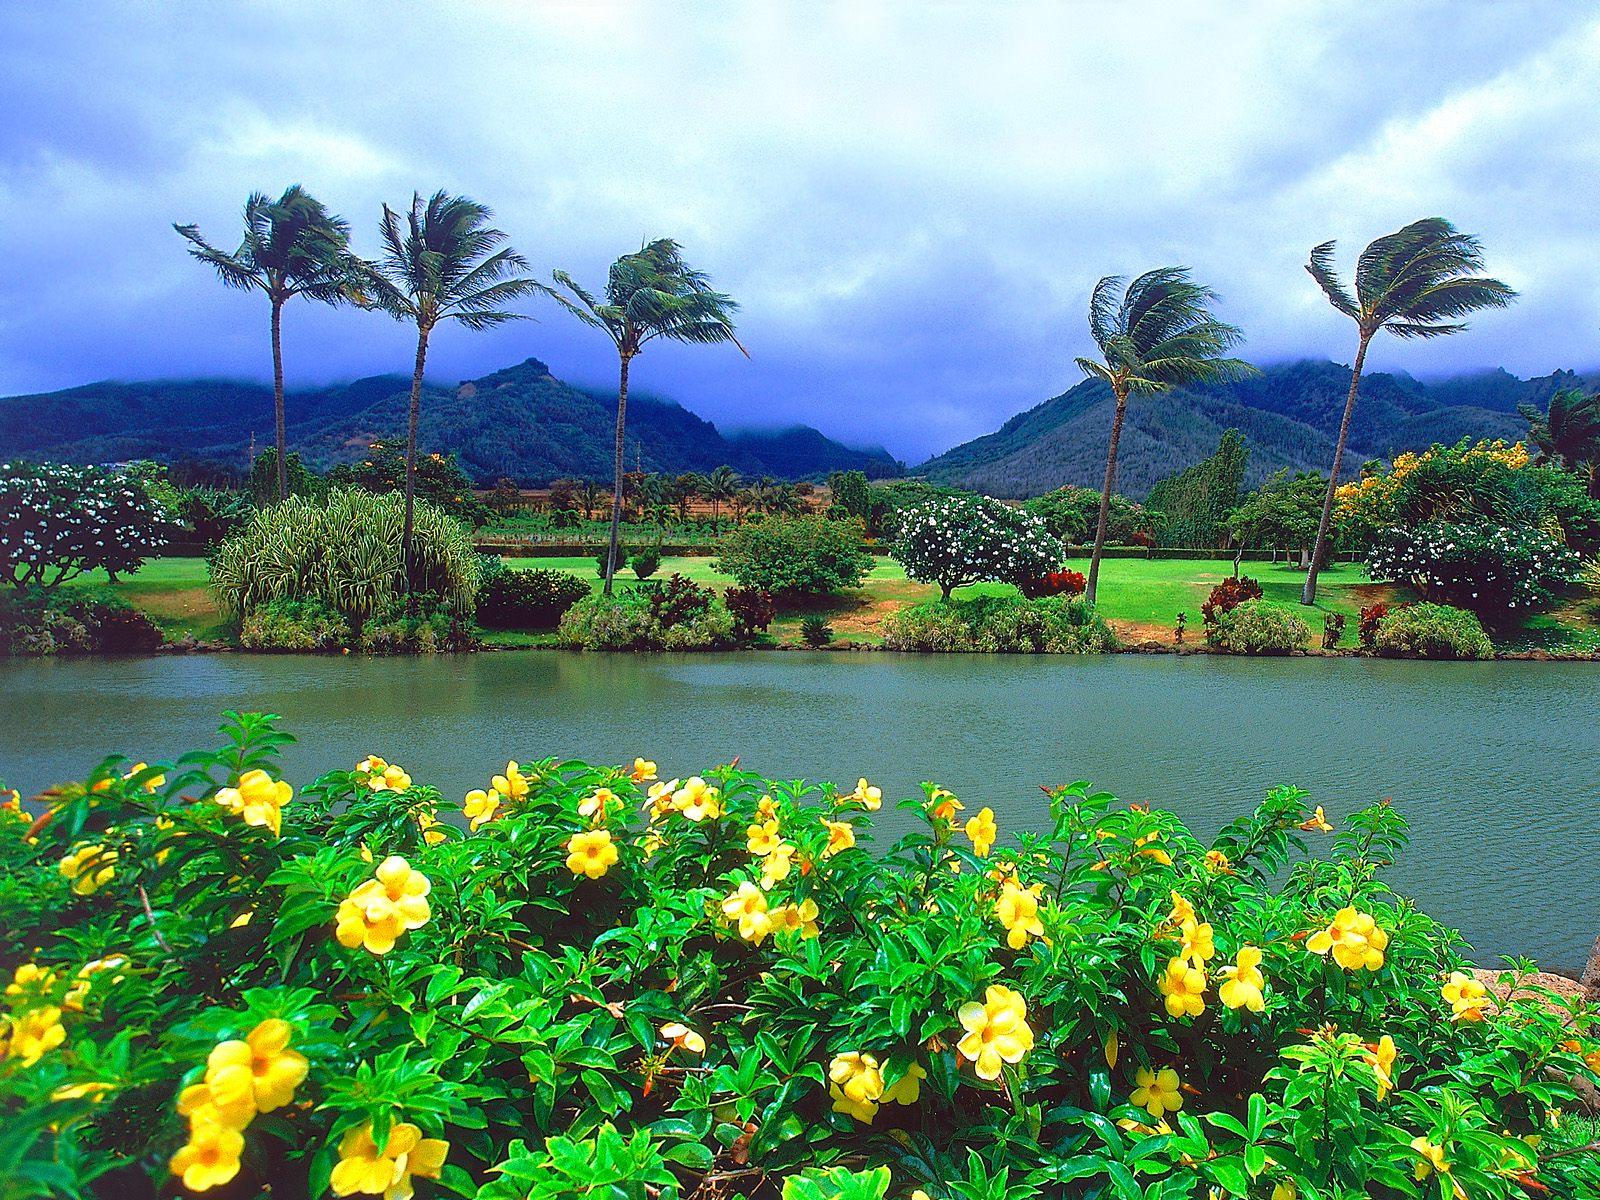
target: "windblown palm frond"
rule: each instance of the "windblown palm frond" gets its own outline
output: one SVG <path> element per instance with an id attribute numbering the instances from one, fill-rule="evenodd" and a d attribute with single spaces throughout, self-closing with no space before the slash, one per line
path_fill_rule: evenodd
<path id="1" fill-rule="evenodd" d="M 354 261 L 349 252 L 350 227 L 297 184 L 288 188 L 277 201 L 260 192 L 250 195 L 244 209 L 244 236 L 236 251 L 224 251 L 208 243 L 195 224 L 173 226 L 189 243 L 190 255 L 212 267 L 224 285 L 245 290 L 261 290 L 280 303 L 298 295 L 335 305 L 349 299 Z"/>
<path id="2" fill-rule="evenodd" d="M 1110 276 L 1099 280 L 1090 299 L 1089 330 L 1101 351 L 1102 359 L 1076 358 L 1079 369 L 1123 392 L 1154 393 L 1175 385 L 1209 382 L 1242 377 L 1255 370 L 1248 363 L 1225 356 L 1243 337 L 1238 328 L 1215 319 L 1209 309 L 1218 297 L 1210 288 L 1193 282 L 1186 267 L 1165 267 L 1146 272 L 1129 283 L 1118 297 L 1122 277 Z"/>

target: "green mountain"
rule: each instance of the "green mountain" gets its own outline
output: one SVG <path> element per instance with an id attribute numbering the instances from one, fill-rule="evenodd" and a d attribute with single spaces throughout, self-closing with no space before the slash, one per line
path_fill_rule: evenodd
<path id="1" fill-rule="evenodd" d="M 271 389 L 259 384 L 185 379 L 142 383 L 103 382 L 46 394 L 0 398 L 0 456 L 92 463 L 145 458 L 244 465 L 253 433 L 257 450 L 271 443 Z M 424 389 L 419 440 L 429 451 L 456 452 L 473 479 L 486 485 L 504 476 L 524 485 L 540 485 L 558 477 L 608 478 L 612 468 L 615 396 L 565 384 L 537 359 L 446 389 L 430 383 Z M 796 480 L 854 467 L 876 476 L 900 474 L 904 467 L 882 449 L 853 450 L 808 427 L 725 436 L 713 425 L 672 401 L 637 395 L 630 398 L 626 459 L 629 467 L 664 472 L 708 471 L 726 462 L 742 473 Z M 359 458 L 372 440 L 404 433 L 409 379 L 393 374 L 289 394 L 286 405 L 289 445 L 320 469 Z"/>
<path id="2" fill-rule="evenodd" d="M 1265 367 L 1260 375 L 1237 383 L 1178 389 L 1156 396 L 1131 398 L 1119 448 L 1117 489 L 1139 498 L 1157 481 L 1210 455 L 1225 428 L 1239 428 L 1251 449 L 1247 483 L 1253 485 L 1281 467 L 1327 471 L 1349 383 L 1349 368 L 1332 362 L 1304 361 Z M 1097 381 L 1087 381 L 1010 419 L 998 431 L 964 443 L 914 468 L 913 473 L 939 483 L 965 486 L 1002 498 L 1026 498 L 1069 483 L 1098 487 L 1102 481 L 1114 403 L 1108 387 Z M 1525 437 L 1527 424 L 1515 411 L 1519 402 L 1543 406 L 1558 387 L 1595 386 L 1600 376 L 1582 376 L 1566 371 L 1526 380 L 1499 371 L 1425 384 L 1405 374 L 1365 374 L 1345 460 L 1347 474 L 1355 475 L 1363 461 L 1466 437 Z"/>

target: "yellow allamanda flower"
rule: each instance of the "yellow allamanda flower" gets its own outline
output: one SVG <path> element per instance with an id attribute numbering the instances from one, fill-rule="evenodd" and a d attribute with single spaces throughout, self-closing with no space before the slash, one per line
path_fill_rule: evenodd
<path id="1" fill-rule="evenodd" d="M 769 890 L 777 883 L 785 879 L 790 875 L 797 848 L 790 842 L 779 842 L 762 861 L 761 886 Z"/>
<path id="2" fill-rule="evenodd" d="M 823 824 L 828 828 L 828 841 L 821 857 L 827 858 L 855 846 L 856 842 L 854 828 L 849 822 L 824 819 Z"/>
<path id="3" fill-rule="evenodd" d="M 716 819 L 722 815 L 720 791 L 700 777 L 696 776 L 688 779 L 681 788 L 672 794 L 672 807 L 690 821 L 698 823 L 705 820 Z"/>
<path id="4" fill-rule="evenodd" d="M 994 910 L 996 916 L 1008 932 L 1007 943 L 1012 949 L 1020 950 L 1026 946 L 1029 936 L 1043 936 L 1044 928 L 1039 916 L 1039 884 L 1027 890 L 1008 881 L 996 902 Z"/>
<path id="5" fill-rule="evenodd" d="M 340 905 L 336 920 L 336 939 L 347 948 L 362 946 L 375 955 L 387 954 L 404 932 L 422 927 L 432 915 L 427 899 L 431 882 L 400 856 L 389 856 L 377 867 L 374 878 L 359 885 Z"/>
<path id="6" fill-rule="evenodd" d="M 1307 941 L 1307 950 L 1319 955 L 1331 954 L 1335 961 L 1344 969 L 1376 971 L 1382 968 L 1389 935 L 1377 926 L 1372 916 L 1350 906 L 1340 910 L 1326 929 L 1314 933 Z"/>
<path id="7" fill-rule="evenodd" d="M 1158 986 L 1165 999 L 1166 1010 L 1174 1018 L 1187 1016 L 1196 1017 L 1202 1014 L 1205 1005 L 1204 994 L 1208 988 L 1205 972 L 1183 957 L 1172 957 L 1158 982 Z"/>
<path id="8" fill-rule="evenodd" d="M 475 789 L 466 794 L 463 805 L 463 815 L 469 819 L 471 831 L 476 832 L 480 827 L 493 819 L 500 805 L 501 795 L 497 790 L 483 790 Z"/>
<path id="9" fill-rule="evenodd" d="M 965 807 L 954 794 L 941 787 L 936 787 L 929 796 L 930 814 L 936 820 L 953 821 L 957 812 L 962 811 Z"/>
<path id="10" fill-rule="evenodd" d="M 998 834 L 998 830 L 993 810 L 986 806 L 966 822 L 964 831 L 973 844 L 975 854 L 979 857 L 987 857 Z"/>
<path id="11" fill-rule="evenodd" d="M 757 815 L 760 821 L 764 822 L 777 820 L 778 816 L 777 804 L 770 795 L 763 794 L 757 802 Z"/>
<path id="12" fill-rule="evenodd" d="M 680 1048 L 694 1054 L 704 1054 L 706 1046 L 703 1036 L 685 1024 L 678 1022 L 669 1022 L 662 1025 L 659 1030 L 659 1035 L 673 1047 Z"/>
<path id="13" fill-rule="evenodd" d="M 957 1047 L 960 1054 L 974 1063 L 976 1074 L 987 1081 L 998 1078 L 1005 1063 L 1018 1063 L 1034 1045 L 1034 1035 L 1026 1020 L 1026 1004 L 1021 995 L 1008 987 L 996 984 L 987 987 L 984 1002 L 969 1001 L 961 1006 L 956 1015 L 965 1032 Z"/>
<path id="14" fill-rule="evenodd" d="M 1213 929 L 1211 923 L 1199 923 L 1192 918 L 1181 925 L 1181 956 L 1192 962 L 1195 966 L 1203 968 L 1206 962 L 1215 956 Z"/>
<path id="15" fill-rule="evenodd" d="M 882 794 L 881 789 L 870 784 L 866 778 L 860 778 L 853 792 L 842 798 L 842 802 L 854 802 L 859 803 L 868 810 L 876 812 L 881 808 L 882 800 Z"/>
<path id="16" fill-rule="evenodd" d="M 596 789 L 592 794 L 580 801 L 578 808 L 579 815 L 598 823 L 604 822 L 610 809 L 621 805 L 621 800 L 610 789 L 602 787 Z"/>
<path id="17" fill-rule="evenodd" d="M 1303 831 L 1312 832 L 1332 832 L 1334 827 L 1326 819 L 1323 806 L 1319 805 L 1315 807 L 1313 815 L 1300 823 L 1297 828 Z"/>
<path id="18" fill-rule="evenodd" d="M 1451 1164 L 1446 1158 L 1444 1148 L 1420 1135 L 1412 1139 L 1411 1147 L 1421 1157 L 1414 1167 L 1414 1178 L 1420 1182 L 1435 1172 L 1444 1175 L 1451 1173 Z"/>
<path id="19" fill-rule="evenodd" d="M 293 1030 L 286 1020 L 272 1018 L 259 1022 L 243 1040 L 230 1040 L 219 1043 L 208 1056 L 205 1083 L 212 1102 L 221 1111 L 249 1105 L 254 1112 L 271 1112 L 289 1103 L 296 1089 L 309 1070 L 309 1063 L 305 1056 L 289 1048 Z"/>
<path id="20" fill-rule="evenodd" d="M 650 786 L 647 792 L 647 801 L 644 807 L 652 824 L 660 820 L 673 810 L 673 796 L 679 786 L 680 780 L 675 779 L 655 783 Z"/>
<path id="21" fill-rule="evenodd" d="M 814 900 L 808 898 L 796 904 L 788 903 L 769 910 L 769 916 L 773 931 L 779 933 L 789 933 L 798 932 L 802 940 L 814 939 L 820 935 L 818 923 L 819 910 Z"/>
<path id="22" fill-rule="evenodd" d="M 754 882 L 744 882 L 721 902 L 721 910 L 728 919 L 737 923 L 739 934 L 742 939 L 758 944 L 771 932 L 772 926 L 766 895 Z"/>
<path id="23" fill-rule="evenodd" d="M 11 1057 L 19 1059 L 24 1067 L 32 1067 L 49 1051 L 61 1045 L 65 1038 L 65 1029 L 61 1022 L 62 1009 L 52 1004 L 16 1012 L 10 1019 L 7 1053 Z"/>
<path id="24" fill-rule="evenodd" d="M 370 775 L 376 774 L 380 775 L 390 765 L 382 757 L 370 754 L 364 759 L 358 763 L 354 769 L 356 773 Z"/>
<path id="25" fill-rule="evenodd" d="M 53 969 L 29 962 L 19 965 L 14 971 L 12 980 L 5 987 L 4 994 L 9 997 L 15 997 L 33 993 L 46 993 L 54 988 L 60 976 Z"/>
<path id="26" fill-rule="evenodd" d="M 747 828 L 747 848 L 749 853 L 755 856 L 764 857 L 772 852 L 781 840 L 779 824 L 776 820 L 769 820 L 759 824 L 753 824 Z"/>
<path id="27" fill-rule="evenodd" d="M 927 1078 L 927 1071 L 918 1063 L 913 1061 L 902 1076 L 895 1082 L 884 1089 L 880 1098 L 880 1103 L 894 1103 L 904 1106 L 915 1105 L 920 1100 L 921 1081 Z"/>
<path id="28" fill-rule="evenodd" d="M 425 845 L 436 845 L 442 843 L 448 836 L 442 828 L 435 813 L 428 808 L 418 809 L 416 819 L 419 828 L 422 833 Z"/>
<path id="29" fill-rule="evenodd" d="M 1383 1035 L 1376 1044 L 1371 1044 L 1363 1060 L 1373 1069 L 1376 1080 L 1376 1099 L 1381 1102 L 1395 1086 L 1395 1065 L 1397 1057 L 1397 1049 L 1391 1036 Z"/>
<path id="30" fill-rule="evenodd" d="M 601 878 L 620 857 L 609 830 L 597 829 L 575 834 L 567 841 L 568 856 L 566 863 L 572 873 L 594 879 Z"/>
<path id="31" fill-rule="evenodd" d="M 163 774 L 157 774 L 145 780 L 141 786 L 146 793 L 152 794 L 165 784 L 167 777 Z M 128 771 L 124 773 L 122 777 L 124 781 L 130 781 L 139 773 L 148 769 L 148 764 L 144 762 L 138 762 Z"/>
<path id="32" fill-rule="evenodd" d="M 114 1085 L 103 1081 L 87 1081 L 76 1084 L 63 1085 L 53 1090 L 49 1096 L 52 1101 L 60 1102 L 86 1098 L 98 1103 L 105 1094 L 113 1089 Z"/>
<path id="33" fill-rule="evenodd" d="M 1147 858 L 1161 865 L 1169 866 L 1173 863 L 1169 852 L 1163 847 L 1157 844 L 1163 835 L 1158 831 L 1153 831 L 1134 840 L 1135 858 Z"/>
<path id="34" fill-rule="evenodd" d="M 1264 1012 L 1264 989 L 1266 981 L 1260 967 L 1263 957 L 1261 950 L 1251 945 L 1243 945 L 1238 951 L 1235 963 L 1221 967 L 1219 973 L 1223 981 L 1219 988 L 1219 996 L 1225 1006 L 1235 1010 L 1243 1008 L 1256 1013 Z"/>
<path id="35" fill-rule="evenodd" d="M 400 766 L 393 764 L 386 764 L 381 770 L 370 775 L 367 781 L 367 787 L 374 793 L 386 791 L 403 792 L 409 789 L 412 783 L 411 776 Z"/>
<path id="36" fill-rule="evenodd" d="M 654 761 L 645 759 L 641 757 L 636 757 L 629 771 L 630 778 L 636 783 L 646 783 L 657 779 L 658 764 Z"/>
<path id="37" fill-rule="evenodd" d="M 1204 858 L 1204 863 L 1208 870 L 1215 874 L 1232 875 L 1236 873 L 1232 866 L 1231 861 L 1223 851 L 1216 849 L 1212 849 L 1207 852 Z"/>
<path id="38" fill-rule="evenodd" d="M 285 782 L 273 780 L 264 770 L 254 769 L 241 776 L 236 786 L 220 788 L 215 797 L 217 803 L 239 816 L 249 825 L 268 828 L 276 837 L 281 834 L 282 808 L 292 799 L 293 789 Z"/>
<path id="39" fill-rule="evenodd" d="M 869 1125 L 875 1117 L 879 1099 L 883 1095 L 884 1085 L 878 1061 L 874 1055 L 858 1052 L 846 1052 L 834 1056 L 829 1065 L 830 1095 L 833 1100 L 833 1111 L 845 1113 Z"/>
<path id="40" fill-rule="evenodd" d="M 1158 1071 L 1147 1068 L 1138 1068 L 1135 1077 L 1136 1087 L 1130 1095 L 1130 1104 L 1144 1108 L 1153 1118 L 1160 1119 L 1167 1113 L 1174 1113 L 1183 1109 L 1184 1099 L 1180 1090 L 1180 1079 L 1176 1071 L 1169 1067 Z"/>
<path id="41" fill-rule="evenodd" d="M 71 882 L 72 891 L 79 895 L 91 895 L 114 877 L 118 852 L 97 844 L 81 844 L 60 860 L 58 869 L 60 874 Z"/>
<path id="42" fill-rule="evenodd" d="M 206 1120 L 192 1123 L 189 1140 L 172 1156 L 169 1164 L 171 1172 L 180 1178 L 185 1188 L 195 1192 L 201 1192 L 230 1183 L 238 1173 L 244 1145 L 243 1135 L 237 1129 Z"/>
<path id="43" fill-rule="evenodd" d="M 1197 914 L 1190 901 L 1174 890 L 1170 892 L 1172 906 L 1165 923 L 1174 928 L 1180 928 L 1197 920 Z"/>
<path id="44" fill-rule="evenodd" d="M 513 803 L 525 799 L 530 791 L 531 786 L 530 779 L 522 772 L 516 760 L 508 761 L 505 774 L 494 776 L 491 782 L 493 789 L 509 802 Z"/>
<path id="45" fill-rule="evenodd" d="M 373 1137 L 371 1124 L 367 1123 L 345 1132 L 339 1144 L 340 1161 L 333 1167 L 329 1183 L 334 1194 L 341 1197 L 357 1194 L 382 1195 L 387 1200 L 409 1200 L 413 1193 L 412 1176 L 438 1179 L 449 1152 L 449 1143 L 442 1139 L 423 1138 L 417 1125 L 402 1122 L 392 1125 L 385 1146 L 380 1151 Z"/>
<path id="46" fill-rule="evenodd" d="M 1490 1003 L 1485 985 L 1472 976 L 1456 970 L 1441 988 L 1442 998 L 1451 1005 L 1453 1021 L 1470 1023 L 1483 1021 Z"/>
<path id="47" fill-rule="evenodd" d="M 117 971 L 127 965 L 128 959 L 122 955 L 111 955 L 89 961 L 76 972 L 74 979 L 63 1001 L 63 1006 L 70 1011 L 81 1012 L 91 988 L 95 976 L 102 973 Z M 114 983 L 122 977 L 114 974 L 110 982 Z"/>

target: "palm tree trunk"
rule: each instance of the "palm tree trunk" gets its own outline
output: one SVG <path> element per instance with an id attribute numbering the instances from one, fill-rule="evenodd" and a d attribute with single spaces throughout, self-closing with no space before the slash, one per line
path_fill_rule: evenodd
<path id="1" fill-rule="evenodd" d="M 428 338 L 428 330 L 420 328 L 409 402 L 405 489 L 405 504 L 402 545 L 402 594 L 408 594 L 410 588 L 413 532 L 414 528 L 414 495 L 415 469 L 420 408 L 420 400 Z"/>
<path id="2" fill-rule="evenodd" d="M 623 498 L 624 451 L 625 425 L 630 356 L 623 353 L 620 362 L 619 390 L 614 449 L 614 477 L 608 553 L 603 592 L 608 596 L 612 594 L 614 576 L 616 572 Z"/>
<path id="3" fill-rule="evenodd" d="M 1302 593 L 1301 603 L 1306 606 L 1314 605 L 1317 577 L 1326 552 L 1328 533 L 1345 448 L 1351 423 L 1370 335 L 1362 333 L 1353 366 L 1351 381 L 1337 439 L 1334 457 L 1318 528 Z"/>
<path id="4" fill-rule="evenodd" d="M 1600 500 L 1600 461 L 1590 463 L 1589 469 L 1587 495 L 1591 500 Z"/>
<path id="5" fill-rule="evenodd" d="M 273 356 L 277 498 L 280 503 L 287 498 L 286 440 L 284 385 L 281 344 L 281 319 L 282 301 L 274 299 L 272 304 L 271 321 L 271 339 Z"/>
<path id="6" fill-rule="evenodd" d="M 1117 453 L 1127 405 L 1127 391 L 1116 390 L 1116 408 L 1109 443 L 1106 469 L 1085 593 L 1086 604 L 1092 609 L 1095 603 L 1099 566 L 1107 531 L 1109 507 L 1114 485 Z"/>

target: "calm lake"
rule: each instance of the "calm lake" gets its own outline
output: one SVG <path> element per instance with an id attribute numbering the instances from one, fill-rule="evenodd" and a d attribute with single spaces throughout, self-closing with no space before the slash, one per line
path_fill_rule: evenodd
<path id="1" fill-rule="evenodd" d="M 399 659 L 227 655 L 120 660 L 0 662 L 0 778 L 27 791 L 84 774 L 104 751 L 158 760 L 212 741 L 223 708 L 277 711 L 300 741 L 287 755 L 287 776 L 296 784 L 378 752 L 455 799 L 515 758 L 556 755 L 622 763 L 639 754 L 659 760 L 664 774 L 685 775 L 733 757 L 771 777 L 874 781 L 896 800 L 931 778 L 954 790 L 971 809 L 990 803 L 1005 830 L 1043 825 L 1041 785 L 1086 778 L 1126 799 L 1172 808 L 1205 837 L 1280 782 L 1308 788 L 1332 818 L 1390 796 L 1412 822 L 1413 848 L 1390 880 L 1468 936 L 1482 961 L 1519 952 L 1568 971 L 1581 965 L 1600 922 L 1600 677 L 1593 665 L 1552 663 L 1431 664 L 1357 659 L 1281 660 L 1127 655 L 1089 658 L 812 653 L 658 656 L 528 652 Z"/>

